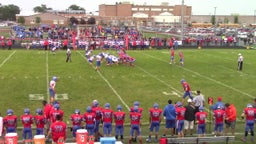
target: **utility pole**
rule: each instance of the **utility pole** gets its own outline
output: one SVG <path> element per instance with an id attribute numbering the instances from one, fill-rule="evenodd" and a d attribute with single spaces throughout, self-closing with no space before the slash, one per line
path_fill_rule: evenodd
<path id="1" fill-rule="evenodd" d="M 181 14 L 181 40 L 183 43 L 184 31 L 184 0 L 182 0 Z M 182 43 L 182 45 L 183 45 L 183 44 Z"/>
<path id="2" fill-rule="evenodd" d="M 216 18 L 216 8 L 218 7 L 214 7 L 214 36 L 216 36 L 216 26 L 217 28 L 216 23 L 217 19 Z"/>

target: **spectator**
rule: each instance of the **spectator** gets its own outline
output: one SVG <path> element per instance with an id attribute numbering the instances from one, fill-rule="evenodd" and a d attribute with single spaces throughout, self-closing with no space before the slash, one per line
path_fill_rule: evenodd
<path id="1" fill-rule="evenodd" d="M 189 99 L 187 100 L 188 104 L 189 105 L 185 106 L 186 109 L 185 114 L 184 129 L 184 134 L 185 136 L 188 131 L 189 130 L 190 135 L 193 135 L 194 123 L 195 115 L 196 111 L 191 99 Z"/>
<path id="2" fill-rule="evenodd" d="M 48 133 L 46 137 L 46 139 L 49 139 L 50 134 L 52 138 L 52 143 L 64 143 L 66 139 L 66 131 L 67 125 L 61 120 L 62 118 L 62 116 L 57 114 L 56 117 L 56 121 L 52 123 L 50 127 L 50 131 Z"/>
<path id="3" fill-rule="evenodd" d="M 236 109 L 234 105 L 232 104 L 226 103 L 225 106 L 225 123 L 226 127 L 225 131 L 225 135 L 227 135 L 229 128 L 231 128 L 231 132 L 234 137 L 235 132 L 236 118 Z"/>
<path id="4" fill-rule="evenodd" d="M 205 100 L 203 95 L 200 94 L 202 93 L 198 90 L 197 89 L 197 94 L 193 99 L 194 104 L 196 112 L 199 112 L 199 107 L 201 106 L 205 106 Z"/>
<path id="5" fill-rule="evenodd" d="M 172 100 L 168 100 L 168 105 L 166 105 L 163 111 L 163 115 L 165 119 L 166 125 L 165 124 L 165 129 L 163 135 L 165 137 L 168 130 L 171 129 L 171 133 L 172 137 L 175 133 L 174 131 L 176 120 L 176 109 L 174 105 L 172 104 Z"/>
<path id="6" fill-rule="evenodd" d="M 242 115 L 241 113 L 241 118 L 244 119 L 244 116 L 246 118 L 245 133 L 243 138 L 240 139 L 244 142 L 246 142 L 249 130 L 250 130 L 251 136 L 251 142 L 254 143 L 254 120 L 256 113 L 256 109 L 253 108 L 252 104 L 247 104 L 247 107 L 244 109 Z"/>
<path id="7" fill-rule="evenodd" d="M 210 107 L 211 110 L 217 110 L 218 105 L 219 106 L 223 109 L 224 109 L 224 105 L 225 106 L 223 102 L 222 103 L 222 98 L 220 95 L 217 99 L 217 102 Z"/>
<path id="8" fill-rule="evenodd" d="M 7 42 L 8 48 L 8 50 L 11 50 L 12 48 L 13 43 L 11 39 L 10 38 Z"/>

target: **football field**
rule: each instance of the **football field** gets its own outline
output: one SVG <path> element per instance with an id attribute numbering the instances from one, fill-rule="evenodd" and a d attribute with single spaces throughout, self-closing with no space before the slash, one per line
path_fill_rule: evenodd
<path id="1" fill-rule="evenodd" d="M 133 67 L 123 64 L 108 66 L 103 62 L 99 71 L 95 71 L 95 64 L 91 66 L 87 61 L 82 50 L 72 51 L 71 62 L 66 63 L 66 51 L 58 50 L 54 55 L 50 51 L 38 50 L 15 50 L 0 50 L 0 103 L 1 107 L 0 111 L 4 117 L 8 108 L 13 109 L 15 114 L 19 117 L 23 112 L 23 108 L 29 108 L 32 114 L 35 114 L 35 110 L 42 107 L 41 100 L 50 100 L 48 89 L 49 82 L 53 76 L 57 76 L 58 80 L 56 85 L 57 99 L 60 103 L 61 107 L 64 111 L 64 121 L 69 123 L 69 116 L 73 113 L 75 109 L 80 109 L 81 113 L 85 112 L 87 106 L 91 105 L 93 100 L 97 99 L 102 107 L 106 103 L 110 103 L 113 110 L 116 110 L 116 105 L 121 104 L 124 110 L 127 114 L 126 123 L 129 124 L 128 113 L 134 101 L 139 101 L 142 108 L 144 109 L 142 122 L 144 126 L 143 135 L 148 135 L 148 110 L 156 101 L 162 109 L 167 103 L 168 99 L 172 99 L 174 103 L 182 100 L 183 90 L 180 80 L 184 79 L 190 84 L 192 91 L 200 90 L 205 97 L 207 104 L 207 97 L 213 97 L 215 103 L 218 96 L 222 96 L 224 103 L 232 103 L 236 106 L 238 119 L 237 132 L 243 134 L 244 132 L 244 121 L 240 119 L 240 115 L 248 103 L 253 103 L 256 91 L 255 87 L 256 69 L 256 51 L 243 49 L 180 49 L 175 51 L 175 58 L 176 64 L 169 64 L 170 60 L 170 54 L 168 49 L 158 50 L 146 50 L 142 51 L 136 50 L 130 50 L 126 52 L 136 60 Z M 242 71 L 237 71 L 237 64 L 238 52 L 244 55 L 244 66 Z M 184 66 L 180 66 L 178 54 L 179 50 L 184 53 L 185 61 Z M 117 52 L 113 50 L 107 52 L 117 56 Z M 102 51 L 94 51 L 93 54 L 96 55 Z M 125 135 L 128 136 L 128 126 Z M 17 123 L 21 128 L 21 121 Z M 160 131 L 160 134 L 163 130 L 163 125 Z M 205 108 L 209 108 L 208 103 Z"/>

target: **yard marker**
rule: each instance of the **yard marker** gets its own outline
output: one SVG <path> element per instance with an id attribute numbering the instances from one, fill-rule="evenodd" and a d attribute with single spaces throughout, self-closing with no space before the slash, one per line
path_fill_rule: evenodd
<path id="1" fill-rule="evenodd" d="M 230 86 L 226 84 L 211 78 L 201 74 L 197 72 L 184 67 L 182 67 L 175 65 L 177 67 L 189 72 L 201 77 L 216 83 L 230 89 L 242 94 L 243 94 L 251 98 L 253 98 L 255 97 L 251 95 L 235 88 Z M 167 63 L 169 63 L 163 60 L 148 54 L 143 53 L 145 54 L 143 55 L 146 55 L 150 57 L 163 62 Z"/>
<path id="2" fill-rule="evenodd" d="M 108 85 L 119 99 L 127 109 L 129 112 L 130 110 L 130 108 L 129 107 L 122 98 L 117 92 L 106 78 L 102 75 L 100 71 L 97 71 L 97 72 L 100 76 Z M 85 59 L 86 59 L 83 55 L 83 53 L 82 55 L 79 51 L 78 53 Z M 95 69 L 94 65 L 93 68 Z"/>
<path id="3" fill-rule="evenodd" d="M 12 52 L 0 65 L 0 69 L 12 56 L 16 53 L 16 50 Z"/>
<path id="4" fill-rule="evenodd" d="M 47 101 L 50 102 L 50 95 L 48 91 L 49 79 L 48 75 L 49 77 L 49 71 L 48 60 L 49 62 L 48 57 L 48 50 L 46 53 L 46 82 L 47 88 L 46 86 L 47 96 Z"/>

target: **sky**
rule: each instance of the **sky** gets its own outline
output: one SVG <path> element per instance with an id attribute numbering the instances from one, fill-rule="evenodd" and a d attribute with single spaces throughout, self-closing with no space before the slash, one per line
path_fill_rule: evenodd
<path id="1" fill-rule="evenodd" d="M 52 8 L 54 10 L 65 10 L 71 5 L 75 4 L 79 6 L 84 8 L 87 12 L 91 12 L 98 11 L 98 5 L 103 4 L 114 4 L 117 2 L 130 1 L 130 3 L 141 5 L 143 4 L 152 5 L 158 5 L 162 3 L 160 2 L 168 2 L 170 6 L 171 5 L 180 5 L 182 2 L 182 0 L 1 0 L 0 3 L 3 5 L 13 4 L 17 6 L 21 9 L 22 13 L 27 13 L 32 12 L 34 7 L 39 6 L 42 4 L 44 4 L 48 7 Z M 188 6 L 192 6 L 192 15 L 214 15 L 214 10 L 216 13 L 216 15 L 229 15 L 233 14 L 246 15 L 255 15 L 256 13 L 256 0 L 184 0 L 184 4 Z M 215 10 L 215 6 L 216 8 L 216 12 Z"/>

